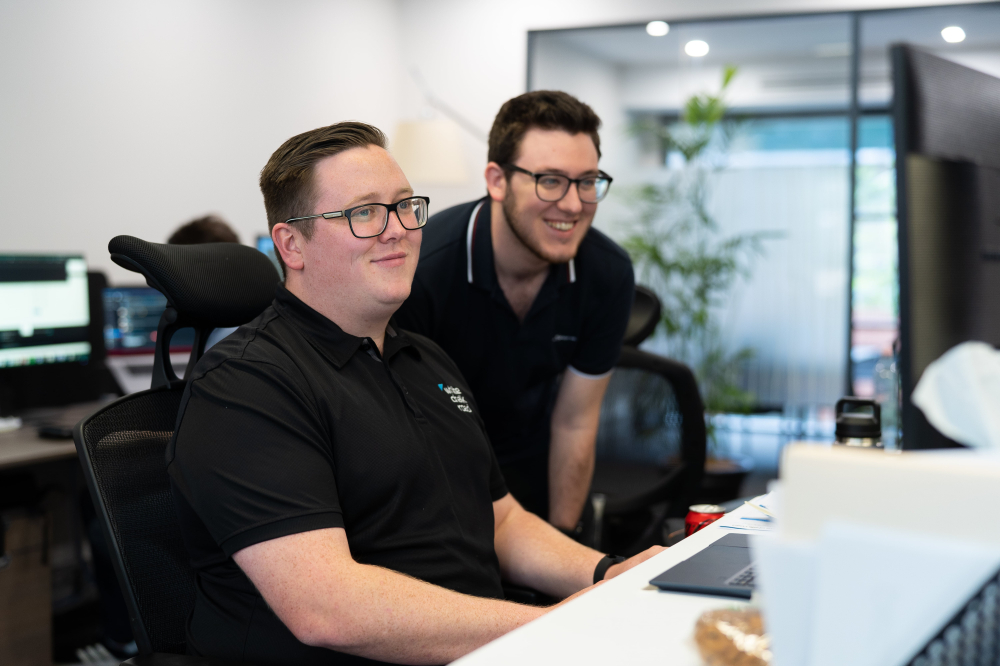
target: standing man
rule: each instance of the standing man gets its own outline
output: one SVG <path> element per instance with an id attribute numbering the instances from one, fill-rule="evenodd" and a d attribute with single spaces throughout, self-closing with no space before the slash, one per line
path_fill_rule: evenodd
<path id="1" fill-rule="evenodd" d="M 600 120 L 590 107 L 564 92 L 536 90 L 507 101 L 499 111 L 489 136 L 489 161 L 485 173 L 488 197 L 439 212 L 428 221 L 411 294 L 396 316 L 400 326 L 433 338 L 456 362 L 473 391 L 510 492 L 525 507 L 568 533 L 576 529 L 585 505 L 593 473 L 600 406 L 619 353 L 632 302 L 635 281 L 629 257 L 617 244 L 590 226 L 599 203 L 607 194 L 612 178 L 598 169 Z"/>

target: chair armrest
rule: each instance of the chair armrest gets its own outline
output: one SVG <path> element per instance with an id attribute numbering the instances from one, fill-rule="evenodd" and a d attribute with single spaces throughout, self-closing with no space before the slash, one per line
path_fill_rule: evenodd
<path id="1" fill-rule="evenodd" d="M 165 653 L 153 653 L 145 655 L 137 655 L 121 663 L 121 666 L 236 666 L 235 662 L 221 660 L 215 658 Z"/>
<path id="2" fill-rule="evenodd" d="M 607 498 L 604 510 L 605 515 L 622 515 L 646 508 L 654 504 L 665 501 L 676 495 L 678 486 L 685 483 L 687 476 L 685 463 L 680 463 L 667 474 L 663 478 L 658 484 L 643 493 L 623 498 Z"/>

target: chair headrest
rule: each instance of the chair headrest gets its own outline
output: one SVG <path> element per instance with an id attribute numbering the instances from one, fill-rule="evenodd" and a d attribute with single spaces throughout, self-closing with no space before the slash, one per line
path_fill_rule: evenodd
<path id="1" fill-rule="evenodd" d="M 234 243 L 214 243 L 194 245 L 170 245 L 149 242 L 122 234 L 112 239 L 108 247 L 113 261 L 122 267 L 142 274 L 149 285 L 164 294 L 169 304 L 181 314 L 200 325 L 215 327 L 239 326 L 255 318 L 272 302 L 276 285 L 280 280 L 276 270 L 266 255 L 253 248 Z"/>

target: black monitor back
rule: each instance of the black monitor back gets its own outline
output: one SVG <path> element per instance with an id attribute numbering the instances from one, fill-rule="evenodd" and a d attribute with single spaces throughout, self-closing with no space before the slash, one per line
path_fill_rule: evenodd
<path id="1" fill-rule="evenodd" d="M 934 429 L 909 399 L 926 366 L 950 349 L 963 341 L 978 340 L 1000 347 L 1000 79 L 902 44 L 892 47 L 894 90 L 893 115 L 895 128 L 900 286 L 900 359 L 903 441 L 906 450 L 957 446 Z"/>

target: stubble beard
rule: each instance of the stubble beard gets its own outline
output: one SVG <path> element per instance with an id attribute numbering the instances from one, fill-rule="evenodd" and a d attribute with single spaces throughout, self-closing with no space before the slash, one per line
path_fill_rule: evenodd
<path id="1" fill-rule="evenodd" d="M 550 264 L 555 264 L 564 263 L 568 261 L 558 257 L 554 257 L 547 255 L 539 243 L 523 230 L 519 228 L 520 220 L 512 192 L 508 189 L 502 202 L 502 208 L 508 227 L 523 246 L 540 259 Z"/>

